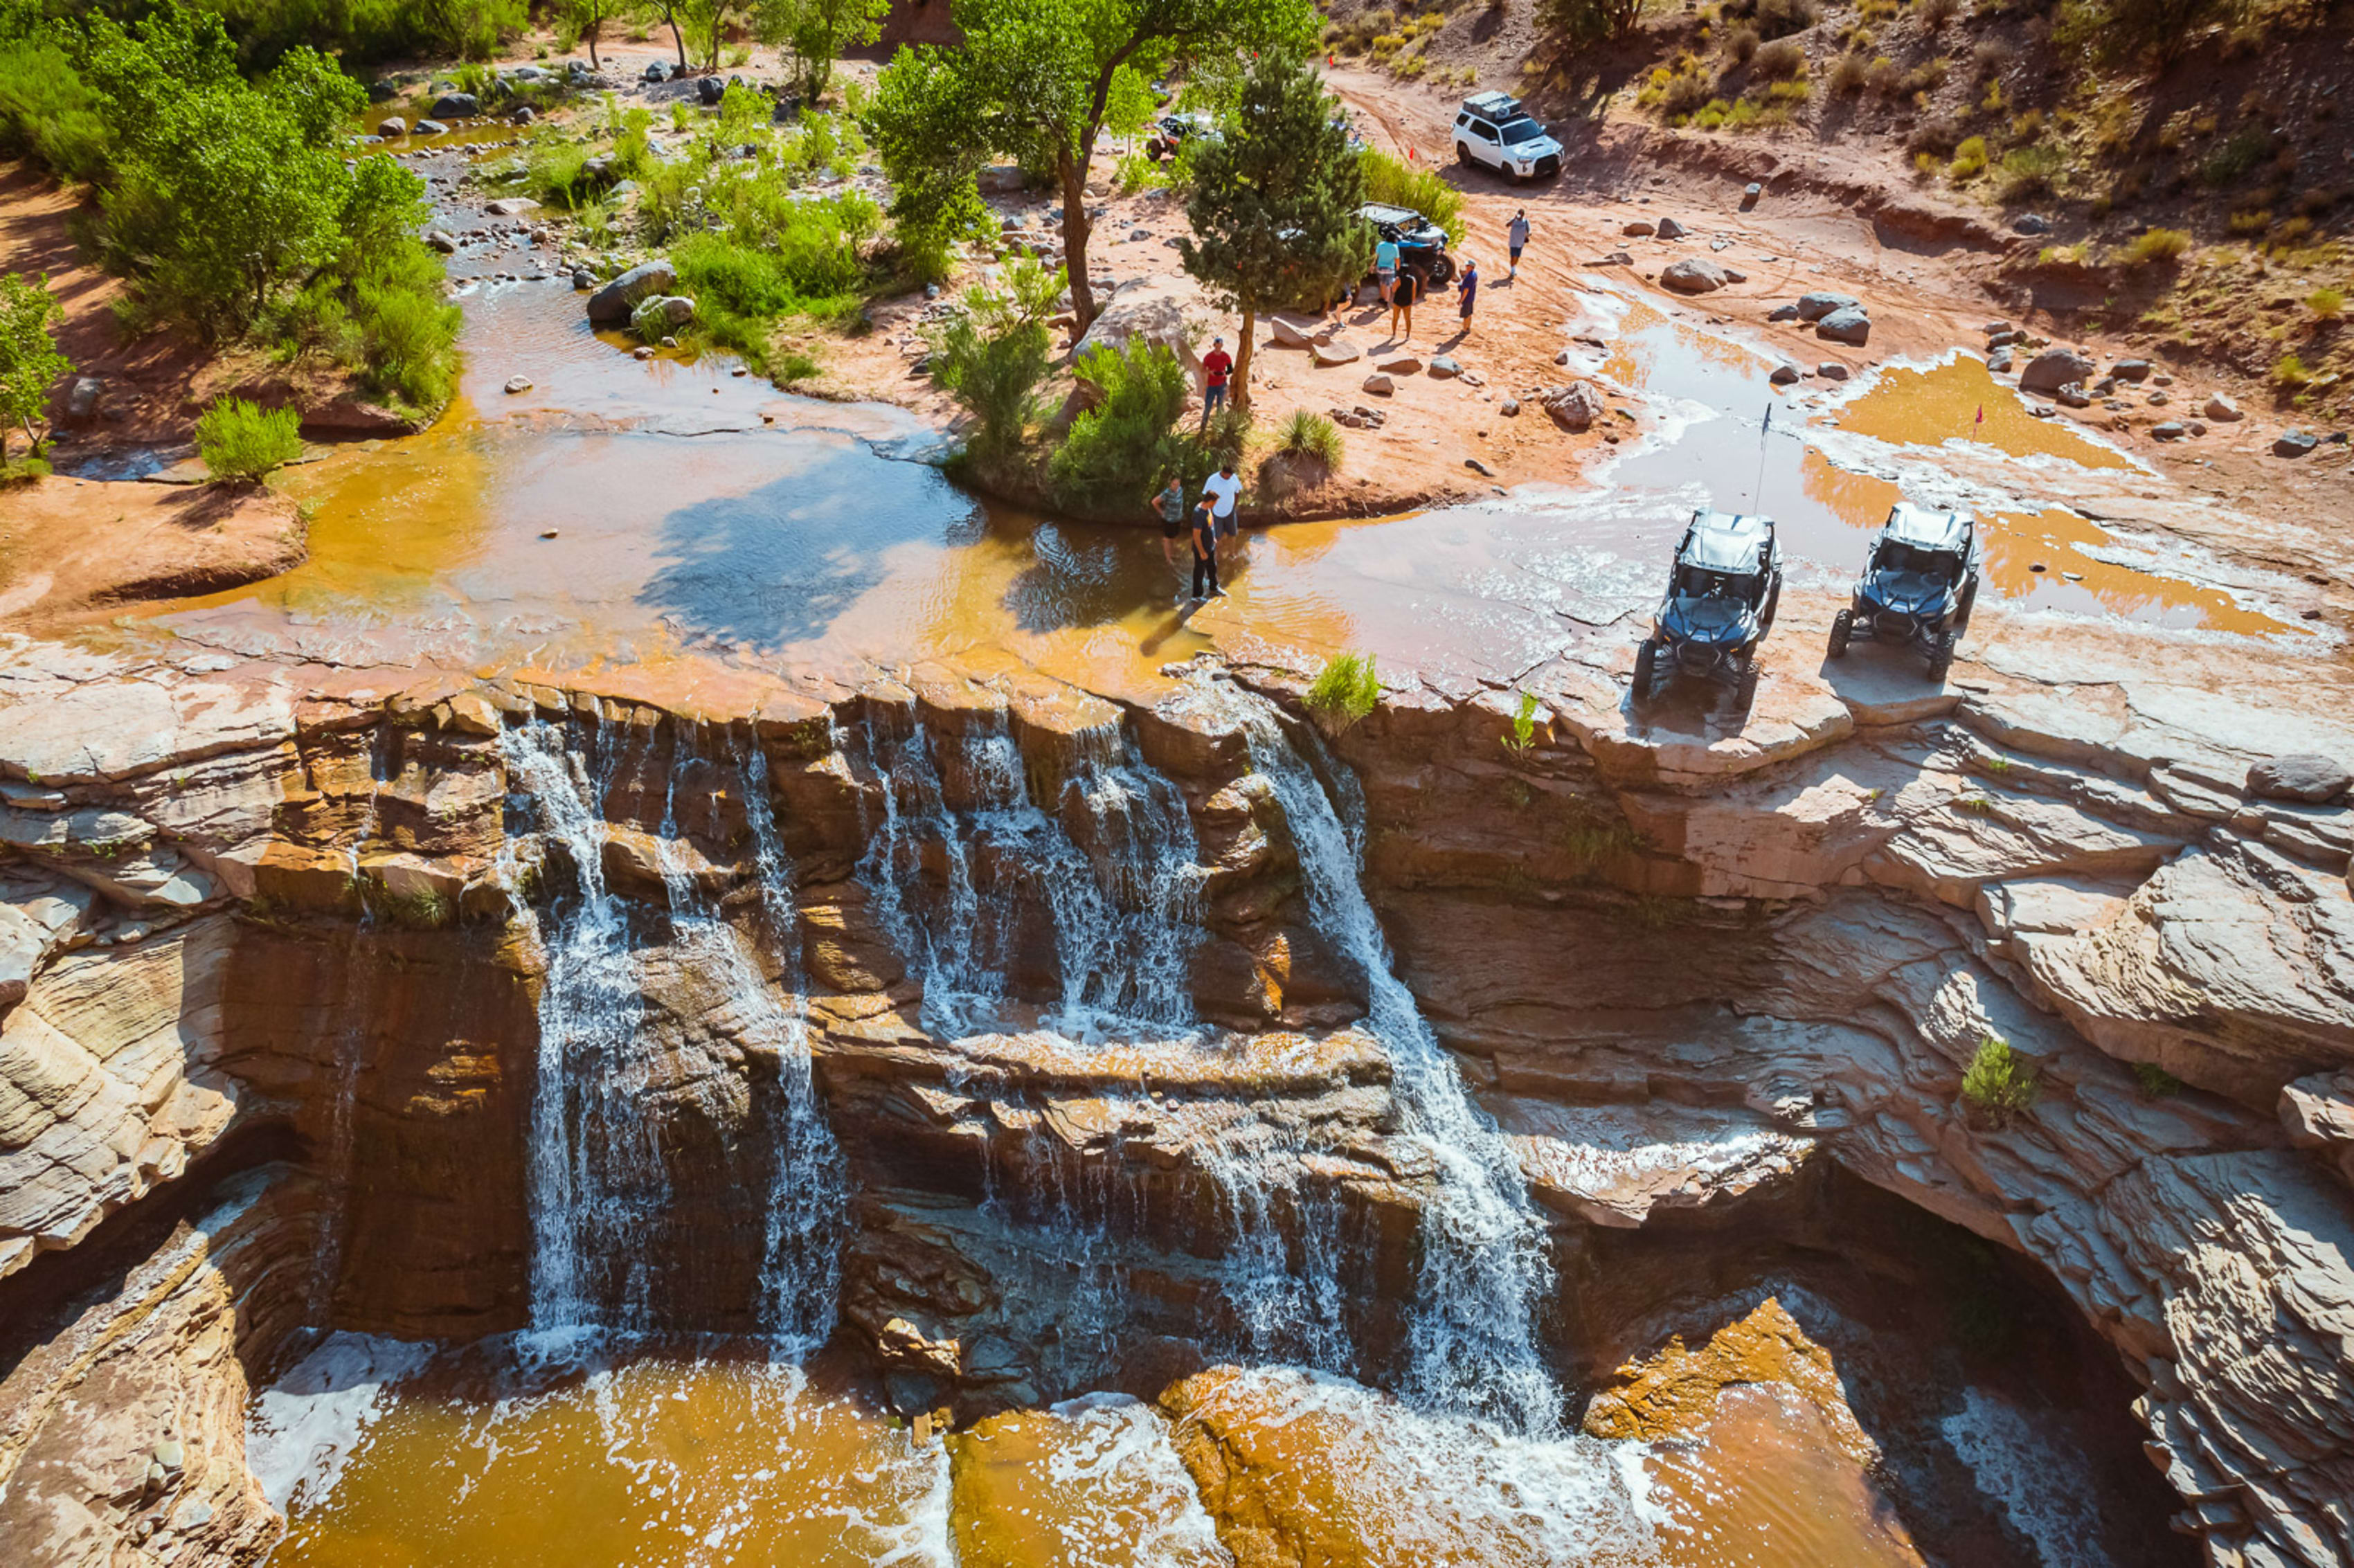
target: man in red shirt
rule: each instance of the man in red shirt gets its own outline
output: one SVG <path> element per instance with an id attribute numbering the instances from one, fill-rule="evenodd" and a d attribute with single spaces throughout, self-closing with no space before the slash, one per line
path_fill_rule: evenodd
<path id="1" fill-rule="evenodd" d="M 1214 338 L 1212 349 L 1202 360 L 1205 379 L 1201 428 L 1204 429 L 1213 412 L 1225 405 L 1234 362 L 1224 347 L 1224 340 L 1221 336 Z"/>

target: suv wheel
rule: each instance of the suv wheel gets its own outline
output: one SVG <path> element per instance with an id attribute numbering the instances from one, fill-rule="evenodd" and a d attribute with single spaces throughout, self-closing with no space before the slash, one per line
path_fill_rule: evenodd
<path id="1" fill-rule="evenodd" d="M 1828 656 L 1834 660 L 1841 658 L 1848 650 L 1851 639 L 1854 617 L 1851 609 L 1842 609 L 1836 614 L 1830 629 L 1828 644 Z"/>
<path id="2" fill-rule="evenodd" d="M 1459 142 L 1456 145 L 1457 159 L 1459 164 L 1466 166 L 1472 165 L 1473 160 L 1468 143 Z"/>

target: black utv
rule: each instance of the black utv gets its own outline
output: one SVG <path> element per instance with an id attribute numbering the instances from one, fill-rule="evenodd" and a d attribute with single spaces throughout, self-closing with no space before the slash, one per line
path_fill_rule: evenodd
<path id="1" fill-rule="evenodd" d="M 1872 543 L 1861 579 L 1853 590 L 1851 607 L 1837 613 L 1829 634 L 1828 652 L 1833 660 L 1844 655 L 1852 640 L 1903 643 L 1925 653 L 1930 681 L 1942 683 L 1949 670 L 1956 642 L 1967 627 L 1978 591 L 1982 556 L 1973 519 L 1968 514 L 1897 503 Z"/>
<path id="2" fill-rule="evenodd" d="M 1377 238 L 1398 245 L 1401 270 L 1416 276 L 1418 292 L 1444 287 L 1453 281 L 1458 269 L 1447 250 L 1448 238 L 1445 230 L 1415 210 L 1379 204 L 1366 204 L 1360 213 L 1373 227 Z"/>
<path id="3" fill-rule="evenodd" d="M 1745 711 L 1753 702 L 1758 677 L 1754 652 L 1774 622 L 1784 575 L 1775 524 L 1766 517 L 1705 511 L 1695 513 L 1678 547 L 1669 589 L 1654 616 L 1654 629 L 1638 648 L 1632 694 L 1638 704 L 1648 700 L 1662 660 L 1669 670 L 1725 681 L 1734 685 L 1737 705 Z"/>

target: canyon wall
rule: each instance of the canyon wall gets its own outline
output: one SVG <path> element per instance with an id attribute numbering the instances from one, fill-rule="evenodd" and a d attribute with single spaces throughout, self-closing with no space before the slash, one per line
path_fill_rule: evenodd
<path id="1" fill-rule="evenodd" d="M 1317 910 L 1315 856 L 1245 716 L 1270 711 L 1199 672 L 1172 698 L 1116 703 L 1027 674 L 975 681 L 944 669 L 661 689 L 644 673 L 585 683 L 56 658 L 0 663 L 0 1289 L 29 1330 L 0 1389 L 0 1483 L 73 1562 L 179 1531 L 239 1561 L 270 1535 L 223 1412 L 306 1324 L 463 1339 L 545 1316 L 544 1021 L 597 893 L 637 983 L 630 1061 L 579 1086 L 583 1142 L 635 1248 L 589 1249 L 578 1285 L 681 1328 L 760 1329 L 777 1274 L 781 1112 L 800 1042 L 841 1170 L 841 1238 L 838 1308 L 907 1407 L 972 1415 L 1099 1385 L 1152 1393 L 1224 1353 L 1394 1366 L 1430 1206 L 1448 1200 L 1352 957 Z M 1285 704 L 1286 764 L 1361 806 L 1364 878 L 1408 984 L 1549 1216 L 1563 1290 L 1547 1329 L 1562 1363 L 1597 1372 L 1714 1226 L 1838 1243 L 1833 1167 L 2010 1251 L 2065 1294 L 2138 1384 L 2148 1451 L 2211 1562 L 2328 1564 L 2354 1555 L 2354 1407 L 2345 1396 L 2354 1330 L 2354 914 L 2346 880 L 2354 810 L 2277 798 L 2278 756 L 2354 747 L 2328 705 L 2234 712 L 2192 651 L 2160 681 L 2077 647 L 1946 694 L 1808 686 L 1734 735 L 1634 719 L 1596 671 L 1562 662 L 1529 673 L 1534 723 L 1516 735 L 1511 693 L 1411 686 L 1328 745 L 1279 672 L 1242 672 Z M 2032 1064 L 2034 1103 L 1999 1124 L 1963 1102 L 1962 1075 L 1988 1036 Z M 560 758 L 594 819 L 558 832 L 535 758 Z M 206 1422 L 203 1471 L 145 1467 Z M 1669 1238 L 1640 1266 L 1617 1236 Z"/>

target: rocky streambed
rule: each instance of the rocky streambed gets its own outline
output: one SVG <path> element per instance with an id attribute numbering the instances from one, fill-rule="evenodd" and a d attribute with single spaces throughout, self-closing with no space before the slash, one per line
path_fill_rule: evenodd
<path id="1" fill-rule="evenodd" d="M 331 1562 L 338 1467 L 381 1534 L 409 1515 L 398 1459 L 482 1410 L 537 1411 L 546 1456 L 675 1402 L 693 1432 L 807 1425 L 809 1471 L 891 1477 L 888 1534 L 841 1561 L 1065 1561 L 1023 1532 L 1130 1510 L 1178 1545 L 1129 1561 L 1723 1561 L 1774 1515 L 1724 1478 L 1804 1472 L 1845 1531 L 1802 1560 L 2337 1562 L 2349 1551 L 2346 1339 L 2354 1327 L 2354 1195 L 2348 1192 L 2354 814 L 2297 754 L 2349 755 L 2338 684 L 2260 708 L 2211 696 L 2232 652 L 2188 644 L 2156 675 L 2109 630 L 1990 646 L 1968 690 L 1811 684 L 1738 732 L 1628 715 L 1605 673 L 1566 659 L 1529 673 L 1540 723 L 1521 746 L 1502 694 L 1410 687 L 1331 740 L 1278 673 L 1198 667 L 1119 703 L 1039 675 L 926 668 L 801 676 L 461 676 L 12 648 L 0 673 L 7 940 L 0 1206 L 0 1532 L 35 1562 L 249 1560 L 295 1510 L 297 1561 Z M 2032 1064 L 2033 1103 L 1997 1125 L 1964 1101 L 1962 1074 L 1989 1035 Z M 285 1424 L 287 1410 L 345 1410 L 418 1378 L 366 1445 Z M 335 1372 L 356 1335 L 484 1347 L 470 1366 L 376 1345 L 377 1375 Z M 490 1506 L 435 1523 L 448 1552 L 493 1550 Z M 652 1428 L 688 1491 L 757 1464 L 692 1460 Z M 740 1486 L 746 1543 L 792 1540 Z"/>

